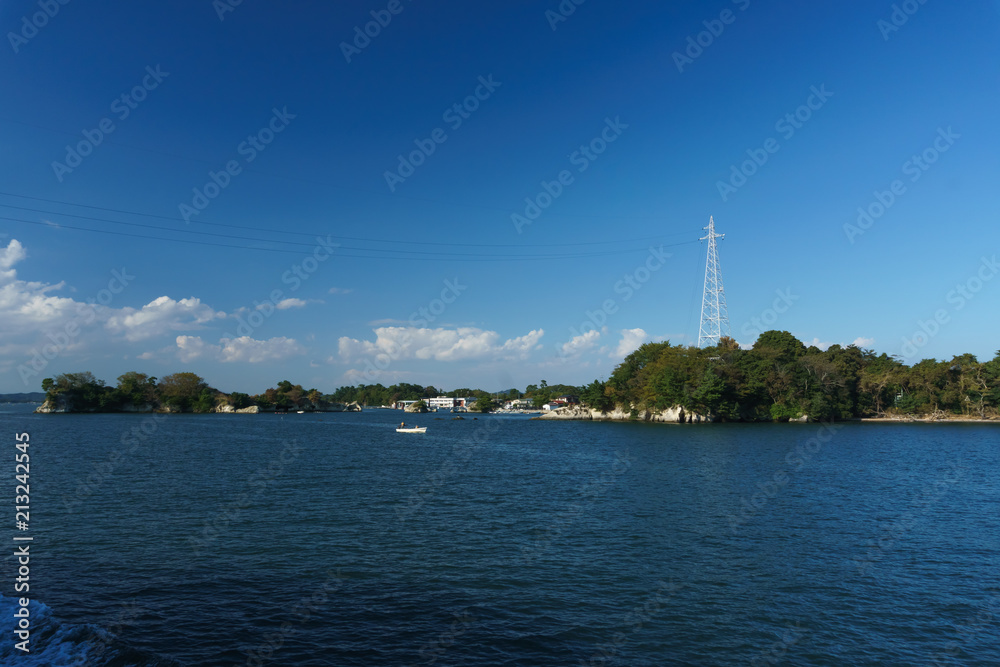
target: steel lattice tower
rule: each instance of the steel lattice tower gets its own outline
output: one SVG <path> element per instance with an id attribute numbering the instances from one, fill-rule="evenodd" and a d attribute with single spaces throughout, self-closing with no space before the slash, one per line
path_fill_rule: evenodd
<path id="1" fill-rule="evenodd" d="M 730 335 L 728 313 L 716 240 L 724 238 L 725 234 L 716 234 L 714 226 L 714 219 L 710 216 L 710 224 L 705 228 L 709 233 L 700 240 L 708 240 L 708 247 L 698 347 L 717 345 L 721 337 Z"/>

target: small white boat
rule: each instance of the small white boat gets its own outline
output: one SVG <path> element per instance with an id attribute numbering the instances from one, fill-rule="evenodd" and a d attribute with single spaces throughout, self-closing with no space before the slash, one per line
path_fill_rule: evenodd
<path id="1" fill-rule="evenodd" d="M 408 427 L 406 428 L 396 428 L 396 433 L 425 433 L 428 427 Z"/>

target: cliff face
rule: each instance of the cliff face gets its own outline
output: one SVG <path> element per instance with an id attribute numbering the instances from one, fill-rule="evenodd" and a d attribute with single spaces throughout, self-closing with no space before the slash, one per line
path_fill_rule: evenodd
<path id="1" fill-rule="evenodd" d="M 416 403 L 409 405 L 404 409 L 404 412 L 409 413 L 425 413 L 429 412 L 428 408 L 424 405 L 419 405 Z"/>
<path id="2" fill-rule="evenodd" d="M 36 413 L 41 413 L 45 414 L 56 413 L 65 413 L 70 412 L 68 404 L 63 397 L 59 396 L 55 401 L 47 400 L 40 406 L 33 411 Z"/>
<path id="3" fill-rule="evenodd" d="M 564 420 L 624 421 L 633 421 L 630 411 L 624 410 L 620 405 L 608 413 L 582 406 L 567 406 L 541 414 L 537 419 Z M 714 421 L 712 417 L 686 412 L 680 405 L 657 412 L 646 410 L 638 410 L 634 421 L 640 421 L 670 423 L 698 423 Z"/>
<path id="4" fill-rule="evenodd" d="M 255 405 L 240 409 L 236 409 L 226 403 L 213 409 L 213 412 L 219 413 L 236 414 L 258 414 L 260 411 L 259 407 Z"/>
<path id="5" fill-rule="evenodd" d="M 362 408 L 356 401 L 348 404 L 338 403 L 331 403 L 323 402 L 313 403 L 305 400 L 305 404 L 299 408 L 307 412 L 361 412 Z"/>

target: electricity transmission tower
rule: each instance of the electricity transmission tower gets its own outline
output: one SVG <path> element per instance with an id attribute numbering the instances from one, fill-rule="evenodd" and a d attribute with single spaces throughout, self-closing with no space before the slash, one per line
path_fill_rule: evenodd
<path id="1" fill-rule="evenodd" d="M 708 247 L 698 347 L 717 345 L 721 336 L 730 336 L 728 313 L 716 240 L 724 238 L 725 234 L 716 234 L 714 226 L 714 219 L 710 216 L 710 222 L 706 228 L 708 235 L 699 240 L 708 240 Z"/>

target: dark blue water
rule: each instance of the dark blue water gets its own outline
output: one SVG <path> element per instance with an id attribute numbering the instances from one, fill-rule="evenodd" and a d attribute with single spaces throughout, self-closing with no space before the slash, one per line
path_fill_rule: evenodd
<path id="1" fill-rule="evenodd" d="M 427 435 L 396 435 L 400 412 L 316 415 L 35 415 L 0 405 L 4 496 L 13 497 L 13 432 L 31 433 L 32 654 L 15 655 L 12 632 L 14 562 L 4 559 L 0 606 L 0 659 L 4 664 L 435 665 L 1000 664 L 1000 429 L 995 425 L 848 425 L 832 432 L 816 424 L 691 426 L 530 421 L 522 417 L 446 418 L 407 415 L 407 420 L 430 427 Z"/>

